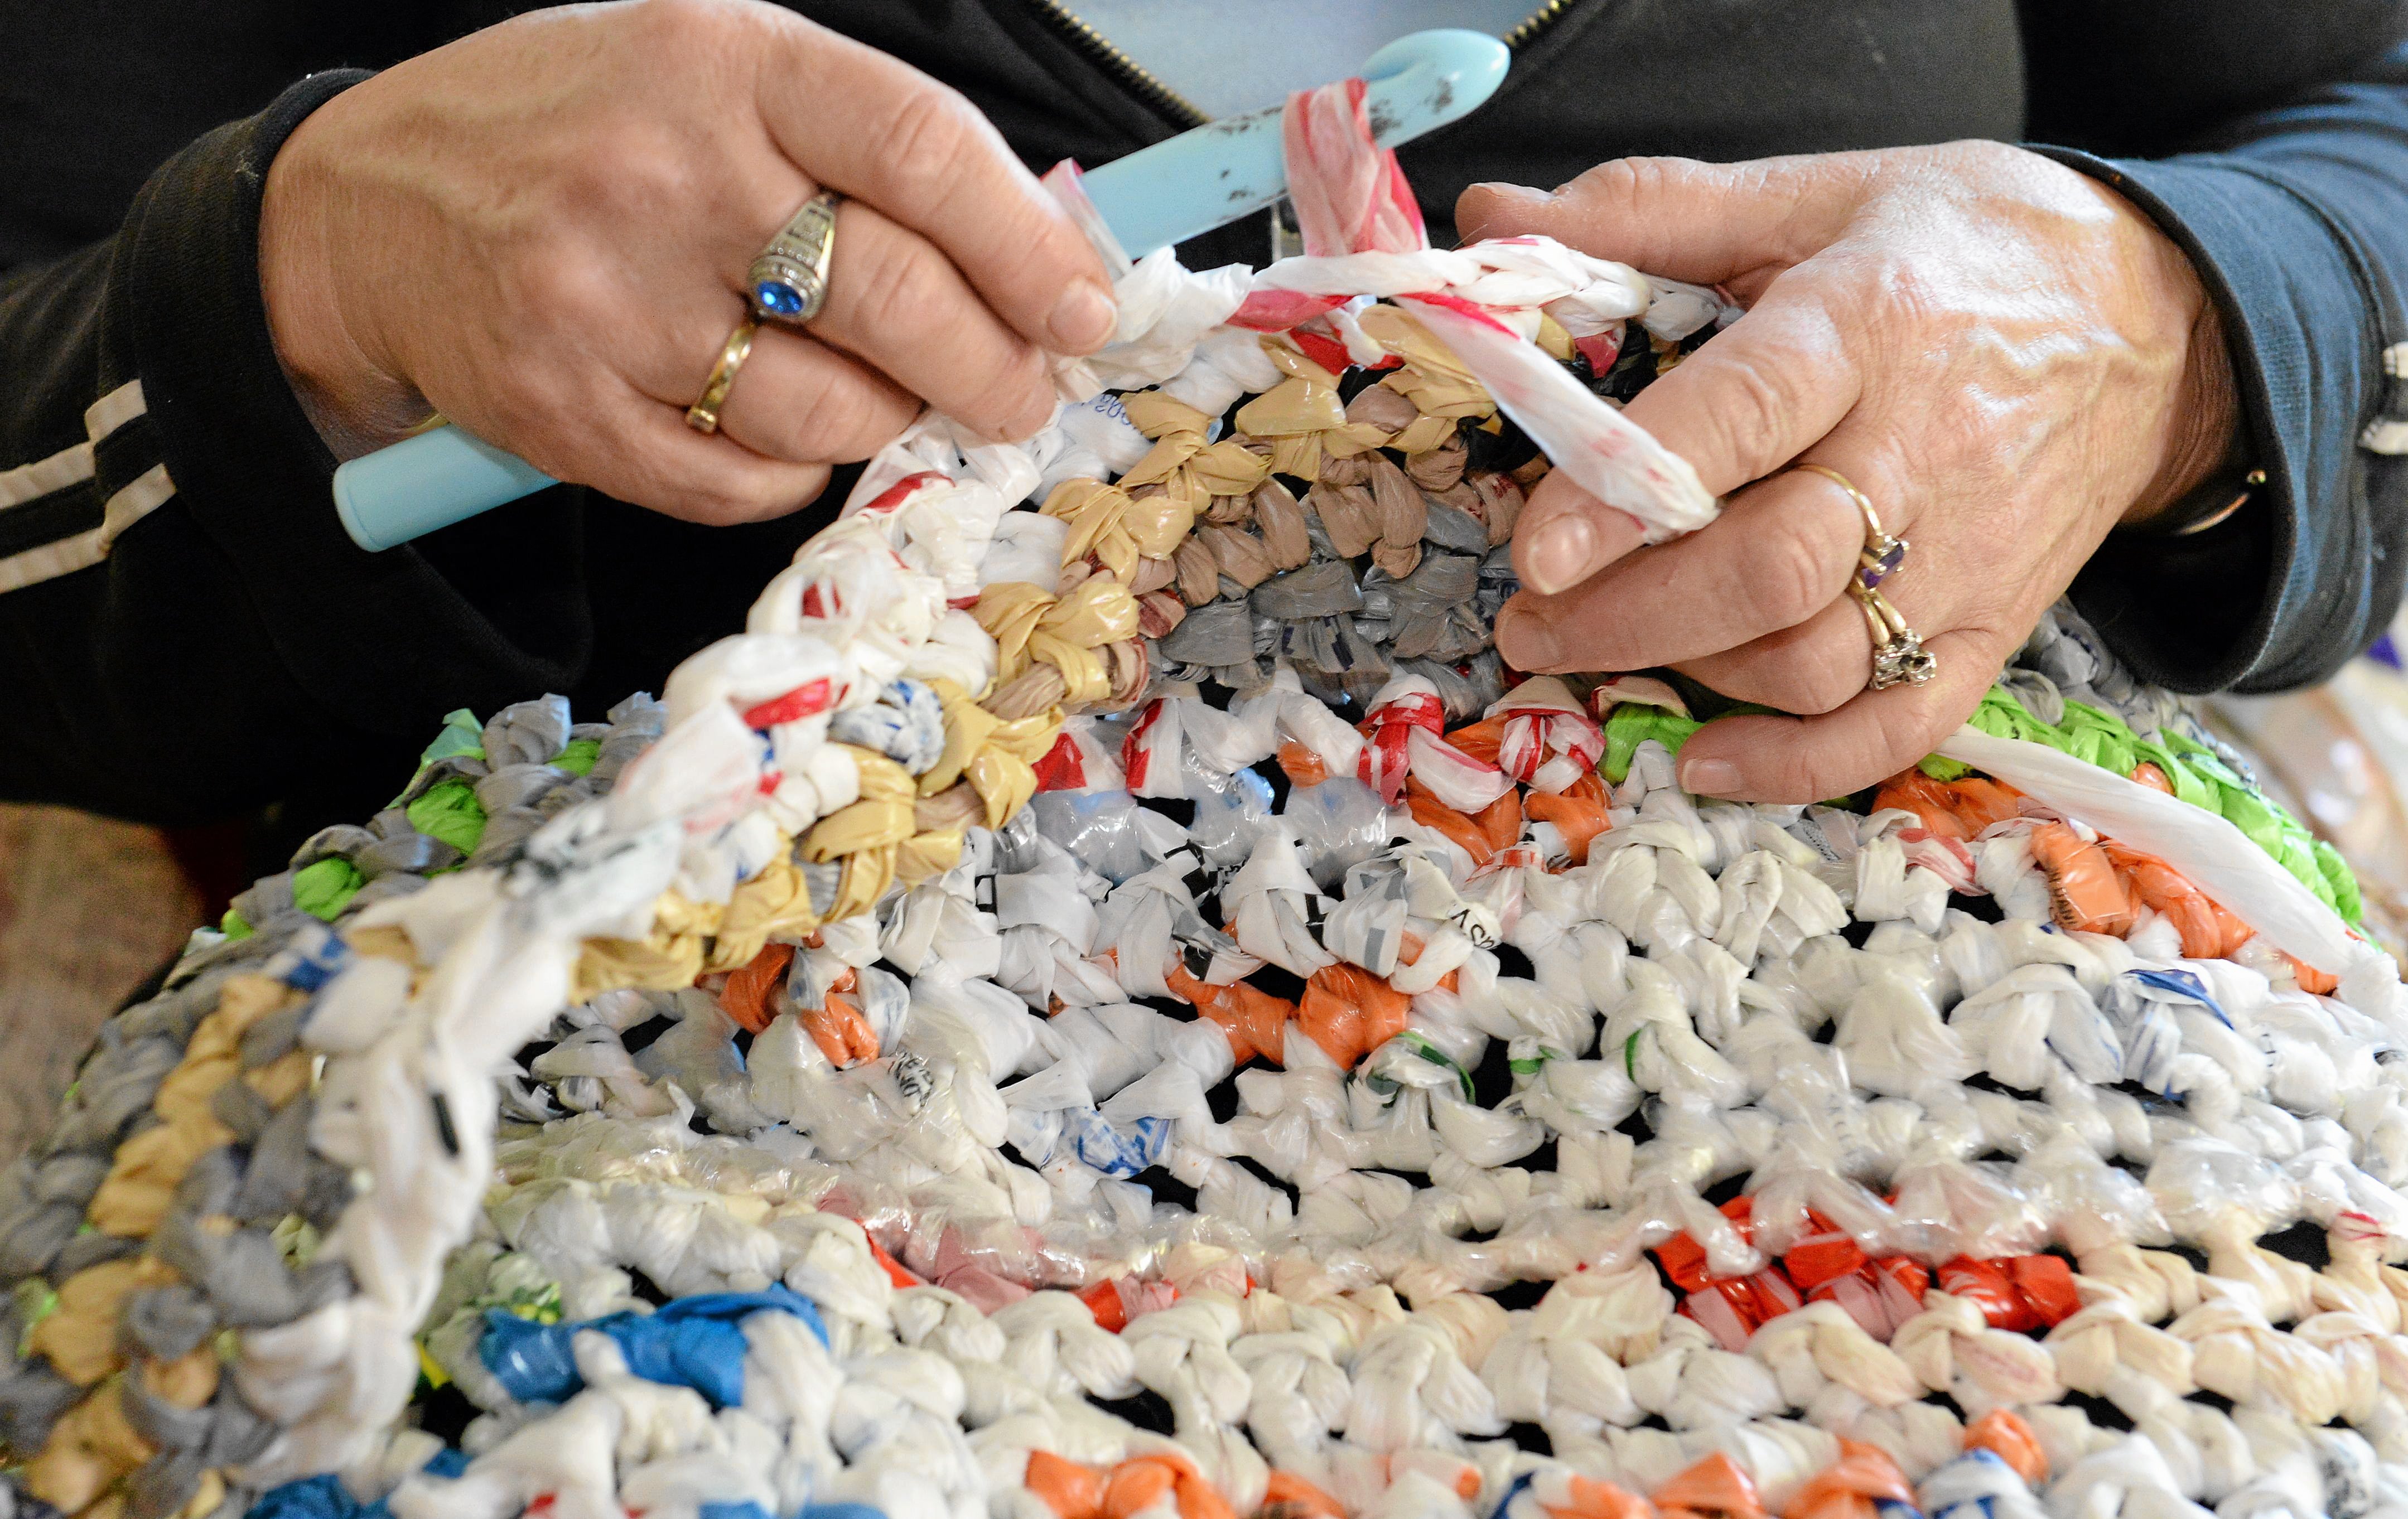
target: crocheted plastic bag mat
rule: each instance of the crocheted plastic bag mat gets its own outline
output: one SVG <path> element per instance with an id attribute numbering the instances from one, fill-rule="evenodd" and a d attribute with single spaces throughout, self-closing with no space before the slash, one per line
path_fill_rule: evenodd
<path id="1" fill-rule="evenodd" d="M 1729 317 L 1718 297 L 1527 239 L 1435 252 L 1345 86 L 1290 106 L 1290 165 L 1309 254 L 1257 273 L 1120 260 L 1123 340 L 1061 376 L 1071 404 L 1027 446 L 975 447 L 932 418 L 872 465 L 848 513 L 771 580 L 745 627 L 592 724 L 553 697 L 450 724 L 387 811 L 321 834 L 194 944 L 159 996 L 111 1019 L 51 1132 L 0 1195 L 0 1266 L 10 1286 L 0 1514 L 740 1519 L 1211 1519 L 1240 1514 L 1615 1519 L 1635 1515 L 2351 1515 L 2408 1511 L 2408 1375 L 2403 1006 L 2391 961 L 2354 934 L 2351 879 L 2161 695 L 2135 688 L 2070 615 L 2054 615 L 1944 753 L 1865 795 L 1801 809 L 1695 799 L 1673 784 L 1672 756 L 1698 716 L 1661 680 L 1520 680 L 1489 647 L 1523 491 L 1554 466 L 1668 537 L 1713 515 L 1693 477 L 1613 409 Z"/>

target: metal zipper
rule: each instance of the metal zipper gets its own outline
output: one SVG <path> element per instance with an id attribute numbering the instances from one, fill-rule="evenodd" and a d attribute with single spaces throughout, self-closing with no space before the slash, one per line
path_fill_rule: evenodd
<path id="1" fill-rule="evenodd" d="M 1029 9 L 1042 23 L 1137 96 L 1187 126 L 1202 125 L 1210 120 L 1206 113 L 1142 67 L 1059 0 L 1024 0 Z M 1511 50 L 1518 51 L 1551 30 L 1579 0 L 1548 0 L 1511 30 L 1502 39 Z M 1290 246 L 1295 235 L 1285 224 L 1286 201 L 1274 204 L 1269 218 L 1270 263 L 1301 250 L 1300 241 Z"/>
<path id="2" fill-rule="evenodd" d="M 1211 120 L 1203 111 L 1135 62 L 1060 0 L 1025 0 L 1028 7 L 1057 35 L 1142 99 L 1189 126 L 1199 125 Z M 1515 26 L 1502 38 L 1510 50 L 1520 50 L 1551 30 L 1579 0 L 1549 0 Z"/>
<path id="3" fill-rule="evenodd" d="M 1149 104 L 1190 127 L 1203 124 L 1211 119 L 1196 106 L 1153 76 L 1058 0 L 1025 0 L 1027 7 L 1066 41 L 1117 79 L 1125 87 Z M 1567 0 L 1555 0 L 1553 8 L 1560 7 Z"/>
<path id="4" fill-rule="evenodd" d="M 1545 4 L 1505 35 L 1503 39 L 1510 50 L 1518 50 L 1545 35 L 1578 0 L 1548 0 Z"/>

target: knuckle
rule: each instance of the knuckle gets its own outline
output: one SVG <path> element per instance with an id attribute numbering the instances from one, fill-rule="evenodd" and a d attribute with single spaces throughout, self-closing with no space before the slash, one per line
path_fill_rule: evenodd
<path id="1" fill-rule="evenodd" d="M 1851 620 L 1815 637 L 1799 639 L 1778 655 L 1775 678 L 1783 697 L 1778 704 L 1804 717 L 1833 712 L 1864 690 L 1870 672 L 1870 656 L 1861 623 Z"/>
<path id="2" fill-rule="evenodd" d="M 876 386 L 865 386 L 860 421 L 843 437 L 839 450 L 828 457 L 830 463 L 850 463 L 867 460 L 901 435 L 920 412 L 917 403 Z"/>
<path id="3" fill-rule="evenodd" d="M 1971 177 L 2022 173 L 2036 157 L 2028 151 L 2002 142 L 1975 139 L 1963 139 L 1924 150 L 1933 162 L 1959 175 Z"/>
<path id="4" fill-rule="evenodd" d="M 916 238 L 904 238 L 888 256 L 857 262 L 855 267 L 867 266 L 869 279 L 853 320 L 863 338 L 872 341 L 939 330 L 940 310 L 951 287 L 938 251 Z"/>
<path id="5" fill-rule="evenodd" d="M 1025 346 L 1018 346 L 1001 363 L 968 408 L 970 416 L 991 429 L 1001 428 L 1021 421 L 1038 406 L 1047 390 L 1043 362 L 1035 351 Z"/>
<path id="6" fill-rule="evenodd" d="M 1838 710 L 1865 688 L 1867 670 L 1859 667 L 1863 660 L 1834 655 L 1817 660 L 1799 676 L 1793 709 L 1800 715 L 1823 715 Z"/>
<path id="7" fill-rule="evenodd" d="M 1784 804 L 1813 803 L 1845 794 L 1839 779 L 1838 770 L 1808 745 L 1790 744 L 1771 767 L 1773 800 Z"/>
<path id="8" fill-rule="evenodd" d="M 584 351 L 592 346 L 592 335 L 624 321 L 625 296 L 616 279 L 596 264 L 580 260 L 559 260 L 540 251 L 509 282 L 518 297 L 513 302 L 526 322 L 525 331 L 554 352 Z"/>
<path id="9" fill-rule="evenodd" d="M 691 521 L 715 525 L 724 525 L 745 521 L 750 514 L 748 504 L 718 487 L 688 485 L 663 490 L 664 498 L 673 504 L 674 514 Z"/>
<path id="10" fill-rule="evenodd" d="M 1766 525 L 1770 528 L 1756 542 L 1755 561 L 1744 567 L 1742 583 L 1731 588 L 1737 605 L 1753 604 L 1770 627 L 1791 627 L 1802 623 L 1829 604 L 1832 592 L 1828 557 L 1807 521 L 1795 514 L 1784 514 Z"/>
<path id="11" fill-rule="evenodd" d="M 1756 701 L 1799 717 L 1813 717 L 1835 710 L 1862 691 L 1869 670 L 1860 630 L 1853 646 L 1844 642 L 1845 634 L 1817 628 L 1814 636 L 1776 637 L 1745 651 L 1702 662 L 1694 674 L 1706 683 L 1742 699 Z"/>
<path id="12" fill-rule="evenodd" d="M 791 456 L 799 460 L 844 461 L 860 451 L 877 430 L 879 407 L 867 385 L 856 378 L 839 375 L 830 377 L 797 412 L 795 433 L 796 449 Z"/>
<path id="13" fill-rule="evenodd" d="M 921 78 L 901 93 L 883 129 L 882 172 L 886 190 L 899 207 L 917 208 L 932 205 L 958 184 L 962 162 L 977 140 L 977 118 L 967 101 L 953 89 Z"/>
<path id="14" fill-rule="evenodd" d="M 736 472 L 735 480 L 722 489 L 714 521 L 722 524 L 758 522 L 779 517 L 806 505 L 824 490 L 829 472 L 824 464 L 752 464 Z"/>
<path id="15" fill-rule="evenodd" d="M 1799 752 L 1801 747 L 1794 738 L 1782 743 L 1765 746 L 1752 769 L 1758 784 L 1757 799 L 1775 806 L 1824 800 L 1828 794 L 1813 792 L 1814 767 L 1810 759 Z"/>
<path id="16" fill-rule="evenodd" d="M 1937 709 L 1914 701 L 1873 702 L 1863 709 L 1863 722 L 1845 719 L 1818 728 L 1812 726 L 1789 742 L 1770 748 L 1763 760 L 1768 802 L 1811 803 L 1856 792 L 1899 772 L 1927 752 L 1972 709 L 1970 700 Z"/>
<path id="17" fill-rule="evenodd" d="M 1930 752 L 1947 729 L 1932 727 L 1928 722 L 1910 714 L 1902 703 L 1899 708 L 1877 714 L 1870 729 L 1850 751 L 1831 756 L 1827 780 L 1852 791 L 1883 781 L 1912 766 Z"/>
<path id="18" fill-rule="evenodd" d="M 1735 461 L 1754 459 L 1763 452 L 1767 441 L 1783 436 L 1787 419 L 1798 409 L 1793 379 L 1787 367 L 1736 354 L 1716 366 L 1721 380 L 1722 402 L 1711 412 L 1713 426 L 1719 431 L 1726 457 Z"/>
<path id="19" fill-rule="evenodd" d="M 723 524 L 752 521 L 765 514 L 772 507 L 767 487 L 768 471 L 730 469 L 665 485 L 667 494 L 680 504 L 682 513 L 699 521 Z"/>
<path id="20" fill-rule="evenodd" d="M 691 482 L 675 477 L 652 461 L 641 458 L 614 457 L 598 461 L 576 478 L 616 499 L 678 518 L 697 521 L 710 520 L 695 501 Z"/>
<path id="21" fill-rule="evenodd" d="M 662 124 L 626 118 L 604 130 L 598 150 L 583 158 L 573 173 L 571 191 L 585 205 L 608 208 L 611 216 L 669 217 L 695 193 L 696 157 L 692 144 L 681 141 Z"/>
<path id="22" fill-rule="evenodd" d="M 722 0 L 639 0 L 631 11 L 638 22 L 655 36 L 686 42 L 699 36 L 714 33 L 737 19 L 741 9 Z"/>
<path id="23" fill-rule="evenodd" d="M 1602 208 L 1627 208 L 1649 203 L 1675 185 L 1686 160 L 1641 156 L 1609 160 L 1579 175 L 1567 188 L 1579 198 L 1598 202 Z"/>
<path id="24" fill-rule="evenodd" d="M 1920 266 L 1915 261 L 1901 259 L 1887 262 L 1881 270 L 1880 314 L 1882 324 L 1895 333 L 1913 334 L 1944 319 L 1952 311 L 1953 302 L 1944 278 L 1936 271 Z"/>
<path id="25" fill-rule="evenodd" d="M 698 48 L 715 41 L 719 34 L 726 29 L 736 9 L 722 0 L 639 0 L 624 14 L 627 22 L 627 39 L 637 50 L 655 56 L 694 57 Z"/>
<path id="26" fill-rule="evenodd" d="M 740 522 L 760 514 L 753 478 L 767 471 L 748 466 L 732 448 L 724 455 L 700 449 L 667 451 L 629 444 L 642 430 L 632 426 L 623 409 L 597 408 L 571 423 L 578 435 L 565 445 L 579 472 L 566 476 L 592 485 L 619 499 L 682 520 L 710 524 Z"/>

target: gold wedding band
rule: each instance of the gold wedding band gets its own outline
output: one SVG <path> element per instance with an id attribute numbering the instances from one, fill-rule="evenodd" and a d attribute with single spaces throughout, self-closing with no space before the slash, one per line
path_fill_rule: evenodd
<path id="1" fill-rule="evenodd" d="M 749 316 L 737 324 L 724 342 L 700 396 L 685 412 L 687 423 L 698 432 L 710 436 L 718 432 L 721 411 L 753 343 L 757 329 L 757 322 Z"/>

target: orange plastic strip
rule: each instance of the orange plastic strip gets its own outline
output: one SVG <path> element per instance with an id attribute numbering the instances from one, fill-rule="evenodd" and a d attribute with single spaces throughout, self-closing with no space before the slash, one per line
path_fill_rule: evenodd
<path id="1" fill-rule="evenodd" d="M 1290 1471 L 1274 1469 L 1268 1475 L 1260 1519 L 1345 1519 L 1344 1510 L 1333 1497 L 1308 1480 Z"/>
<path id="2" fill-rule="evenodd" d="M 2036 1491 L 2049 1476 L 2049 1462 L 2032 1427 L 2018 1414 L 2008 1409 L 1996 1409 L 1967 1425 L 1963 1434 L 1964 1449 L 1986 1448 L 2000 1456 Z"/>
<path id="3" fill-rule="evenodd" d="M 1411 997 L 1368 971 L 1341 960 L 1312 974 L 1295 1017 L 1299 1029 L 1317 1043 L 1342 1070 L 1352 1070 L 1368 1053 L 1405 1028 Z"/>
<path id="4" fill-rule="evenodd" d="M 1593 771 L 1584 774 L 1559 795 L 1532 790 L 1523 799 L 1524 810 L 1530 819 L 1553 824 L 1565 839 L 1572 866 L 1585 865 L 1593 838 L 1610 828 L 1611 791 L 1602 776 Z"/>
<path id="5" fill-rule="evenodd" d="M 799 1010 L 797 1015 L 820 1050 L 838 1068 L 846 1068 L 878 1057 L 881 1052 L 878 1039 L 849 996 L 858 982 L 855 975 L 849 967 L 830 991 L 826 1003 L 822 1008 Z"/>
<path id="6" fill-rule="evenodd" d="M 1274 1064 L 1283 1064 L 1285 1025 L 1297 1014 L 1297 1005 L 1241 982 L 1226 986 L 1212 985 L 1190 975 L 1176 962 L 1166 972 L 1166 982 L 1174 994 L 1193 1005 L 1200 1016 L 1219 1025 L 1230 1045 L 1234 1059 L 1240 1064 L 1259 1056 Z"/>
<path id="7" fill-rule="evenodd" d="M 1894 1460 L 1885 1452 L 1870 1444 L 1843 1439 L 1840 1442 L 1842 1458 L 1811 1476 L 1794 1494 L 1783 1511 L 1783 1519 L 1878 1519 L 1880 1501 L 1913 1508 L 1916 1496 Z"/>
<path id="8" fill-rule="evenodd" d="M 1106 1489 L 1106 1477 L 1093 1469 L 1040 1449 L 1029 1453 L 1023 1483 L 1062 1519 L 1098 1519 Z"/>
<path id="9" fill-rule="evenodd" d="M 769 942 L 752 961 L 729 973 L 719 997 L 720 1005 L 739 1026 L 757 1036 L 766 1031 L 776 1015 L 775 995 L 785 977 L 796 949 L 791 943 Z"/>
<path id="10" fill-rule="evenodd" d="M 1290 740 L 1282 742 L 1277 752 L 1278 762 L 1295 786 L 1316 785 L 1328 779 L 1329 772 L 1317 752 L 1302 744 Z"/>
<path id="11" fill-rule="evenodd" d="M 2035 859 L 2048 877 L 2054 919 L 2061 929 L 2125 937 L 2133 925 L 2137 915 L 2134 905 L 2102 847 L 2084 840 L 2063 823 L 2046 822 L 2032 830 L 2031 848 Z"/>
<path id="12" fill-rule="evenodd" d="M 1702 1519 L 1769 1519 L 1753 1480 L 1726 1455 L 1716 1452 L 1677 1474 L 1653 1496 L 1665 1519 L 1684 1519 L 1693 1515 Z"/>
<path id="13" fill-rule="evenodd" d="M 1964 840 L 1972 838 L 1995 823 L 2019 815 L 2020 793 L 2000 782 L 1978 776 L 1967 776 L 1954 782 L 1940 782 L 1918 769 L 1909 769 L 1883 783 L 1875 796 L 1875 810 L 1895 808 L 1914 812 L 1932 835 Z"/>

